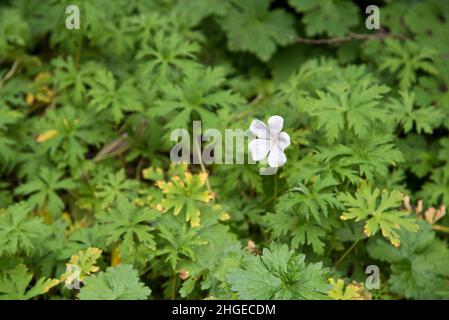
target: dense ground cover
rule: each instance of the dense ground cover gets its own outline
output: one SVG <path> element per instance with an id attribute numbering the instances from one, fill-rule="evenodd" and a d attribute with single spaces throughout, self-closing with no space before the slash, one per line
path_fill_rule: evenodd
<path id="1" fill-rule="evenodd" d="M 380 9 L 380 30 L 367 30 L 364 1 L 334 0 L 197 0 L 187 1 L 165 0 L 138 1 L 122 0 L 13 0 L 0 3 L 0 299 L 419 299 L 449 299 L 449 219 L 445 209 L 449 204 L 449 1 L 375 1 Z M 202 128 L 247 130 L 255 118 L 265 122 L 274 114 L 283 117 L 283 128 L 292 141 L 285 151 L 287 161 L 274 175 L 259 175 L 259 169 L 267 164 L 174 164 L 170 157 L 172 131 L 181 127 L 192 133 L 193 120 L 201 121 Z M 79 30 L 75 20 L 79 8 Z"/>

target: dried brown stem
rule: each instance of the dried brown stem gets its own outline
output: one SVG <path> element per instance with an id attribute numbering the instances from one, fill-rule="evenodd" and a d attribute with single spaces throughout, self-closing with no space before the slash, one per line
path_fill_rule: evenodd
<path id="1" fill-rule="evenodd" d="M 20 60 L 16 60 L 13 64 L 10 70 L 6 73 L 2 79 L 0 79 L 0 88 L 2 88 L 4 84 L 5 83 L 12 78 L 17 70 L 18 67 L 20 62 L 18 61 Z"/>
<path id="2" fill-rule="evenodd" d="M 398 35 L 385 32 L 381 32 L 373 34 L 362 34 L 350 32 L 347 36 L 330 38 L 314 39 L 299 37 L 295 37 L 295 41 L 299 43 L 312 44 L 318 45 L 323 44 L 333 44 L 337 45 L 344 42 L 348 42 L 357 40 L 361 41 L 374 40 L 383 40 L 387 38 L 393 38 L 402 39 L 406 38 L 402 35 Z"/>

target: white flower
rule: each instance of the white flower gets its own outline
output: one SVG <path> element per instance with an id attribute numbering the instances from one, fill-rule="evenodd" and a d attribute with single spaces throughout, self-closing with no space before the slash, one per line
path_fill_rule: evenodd
<path id="1" fill-rule="evenodd" d="M 253 120 L 250 126 L 250 131 L 258 137 L 249 143 L 249 150 L 254 161 L 260 161 L 264 159 L 268 156 L 268 165 L 271 167 L 280 167 L 286 163 L 286 158 L 284 151 L 290 144 L 290 136 L 285 132 L 281 132 L 283 125 L 283 118 L 276 115 L 270 117 L 268 121 L 268 127 L 261 121 L 257 119 Z"/>

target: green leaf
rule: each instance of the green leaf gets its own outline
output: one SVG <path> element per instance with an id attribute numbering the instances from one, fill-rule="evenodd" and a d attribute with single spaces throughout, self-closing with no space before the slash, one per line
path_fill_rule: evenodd
<path id="1" fill-rule="evenodd" d="M 139 281 L 138 273 L 129 265 L 120 265 L 116 267 L 109 267 L 105 272 L 101 272 L 95 275 L 92 275 L 86 278 L 78 296 L 79 300 L 146 300 L 151 293 L 151 290 Z"/>
<path id="2" fill-rule="evenodd" d="M 193 175 L 190 172 L 186 171 L 182 180 L 179 176 L 175 176 L 168 182 L 162 181 L 158 181 L 156 185 L 162 190 L 164 197 L 160 204 L 164 210 L 171 210 L 175 216 L 179 215 L 181 212 L 184 213 L 185 221 L 190 223 L 191 227 L 196 227 L 200 226 L 201 220 L 201 209 L 204 204 L 208 204 L 214 198 L 214 194 L 208 190 L 204 190 L 207 180 L 207 173 L 201 173 L 197 175 Z"/>
<path id="3" fill-rule="evenodd" d="M 324 239 L 328 231 L 332 226 L 332 219 L 328 219 L 325 224 L 302 218 L 298 216 L 299 211 L 293 211 L 291 212 L 285 212 L 279 211 L 275 213 L 270 213 L 265 216 L 264 219 L 271 231 L 272 235 L 275 239 L 282 239 L 283 235 L 288 235 L 291 240 L 291 248 L 298 248 L 300 244 L 303 245 L 311 245 L 314 252 L 322 256 L 324 253 L 325 244 Z"/>
<path id="4" fill-rule="evenodd" d="M 392 136 L 385 134 L 371 134 L 370 136 L 360 140 L 356 139 L 349 145 L 337 144 L 327 147 L 320 148 L 320 153 L 315 157 L 319 160 L 329 165 L 332 170 L 338 175 L 349 180 L 354 183 L 354 178 L 364 177 L 370 182 L 374 181 L 374 177 L 386 177 L 389 173 L 389 167 L 404 162 L 403 155 L 395 146 L 392 141 Z"/>
<path id="5" fill-rule="evenodd" d="M 430 106 L 416 108 L 415 103 L 415 94 L 402 91 L 400 94 L 402 98 L 402 102 L 396 99 L 391 99 L 390 107 L 392 114 L 395 119 L 403 128 L 405 133 L 410 132 L 415 127 L 417 133 L 423 132 L 428 134 L 432 133 L 434 129 L 438 127 L 443 119 L 444 115 L 440 110 Z"/>
<path id="6" fill-rule="evenodd" d="M 234 1 L 234 5 L 229 11 L 222 21 L 222 26 L 225 30 L 228 36 L 228 46 L 231 51 L 247 51 L 253 53 L 263 61 L 268 61 L 275 52 L 278 45 L 285 45 L 290 43 L 294 40 L 295 34 L 293 17 L 288 13 L 282 9 L 269 10 L 270 0 L 241 0 Z"/>
<path id="7" fill-rule="evenodd" d="M 327 218 L 329 211 L 333 209 L 343 208 L 343 206 L 332 191 L 334 186 L 338 185 L 338 181 L 330 176 L 323 178 L 320 176 L 313 178 L 309 186 L 302 184 L 290 189 L 288 192 L 279 198 L 279 202 L 276 206 L 276 211 L 293 210 L 298 212 L 308 220 L 312 218 L 317 222 L 321 222 L 323 218 Z"/>
<path id="8" fill-rule="evenodd" d="M 122 85 L 117 85 L 117 82 L 113 74 L 109 71 L 104 71 L 100 70 L 97 74 L 91 88 L 88 93 L 90 99 L 88 107 L 95 109 L 97 113 L 103 112 L 108 113 L 108 117 L 112 116 L 113 122 L 117 123 L 122 120 L 126 112 L 134 112 L 143 110 L 143 106 L 139 92 L 130 81 L 125 81 Z"/>
<path id="9" fill-rule="evenodd" d="M 12 270 L 0 272 L 0 300 L 27 300 L 50 291 L 49 289 L 59 283 L 59 280 L 53 279 L 46 279 L 43 277 L 37 280 L 35 284 L 30 287 L 30 283 L 34 275 L 28 273 L 26 266 L 22 265 L 18 265 Z"/>
<path id="10" fill-rule="evenodd" d="M 403 90 L 408 90 L 416 81 L 418 72 L 421 71 L 434 75 L 438 73 L 432 60 L 435 55 L 435 51 L 429 48 L 423 48 L 417 45 L 415 42 L 409 41 L 402 43 L 397 40 L 387 39 L 385 42 L 386 47 L 383 54 L 380 57 L 380 70 L 387 70 L 391 73 L 396 75 L 396 78 L 399 79 L 399 87 Z"/>
<path id="11" fill-rule="evenodd" d="M 326 281 L 328 276 L 327 269 L 322 269 L 322 263 L 306 264 L 304 255 L 299 255 L 292 251 L 285 245 L 272 244 L 269 249 L 264 249 L 261 257 L 251 257 L 246 260 L 242 267 L 232 270 L 228 276 L 228 280 L 231 284 L 233 291 L 237 292 L 239 298 L 251 300 L 256 299 L 325 299 L 329 286 Z"/>
<path id="12" fill-rule="evenodd" d="M 0 16 L 0 61 L 6 56 L 14 51 L 18 49 L 23 49 L 27 44 L 30 36 L 30 32 L 29 27 L 25 19 L 23 18 L 18 10 L 12 9 L 7 7 L 2 9 Z"/>
<path id="13" fill-rule="evenodd" d="M 367 79 L 362 79 L 356 84 L 352 85 L 345 81 L 335 83 L 328 86 L 326 91 L 317 90 L 317 98 L 307 99 L 309 104 L 307 111 L 311 116 L 316 118 L 318 123 L 317 128 L 325 130 L 327 141 L 330 143 L 334 142 L 347 129 L 352 130 L 357 137 L 364 138 L 369 132 L 375 121 L 383 120 L 387 118 L 386 112 L 380 105 L 380 99 L 390 90 L 386 86 L 373 83 Z"/>
<path id="14" fill-rule="evenodd" d="M 110 244 L 118 241 L 122 243 L 122 249 L 125 253 L 131 250 L 138 244 L 142 244 L 153 250 L 155 249 L 156 245 L 152 232 L 155 228 L 151 225 L 159 214 L 160 213 L 152 209 L 138 207 L 127 199 L 121 196 L 117 201 L 115 205 L 106 212 L 96 215 L 102 231 L 107 237 L 107 242 Z"/>
<path id="15" fill-rule="evenodd" d="M 167 84 L 162 88 L 163 94 L 163 98 L 157 101 L 156 107 L 150 109 L 152 116 L 162 116 L 169 115 L 173 116 L 166 125 L 167 129 L 188 128 L 188 124 L 193 113 L 199 116 L 206 126 L 213 127 L 217 122 L 214 111 L 220 108 L 230 108 L 235 106 L 239 106 L 242 102 L 242 98 L 230 90 L 223 89 L 223 85 L 225 81 L 225 73 L 223 68 L 203 68 L 191 70 L 183 80 L 180 86 L 171 84 Z"/>
<path id="16" fill-rule="evenodd" d="M 19 186 L 15 191 L 16 193 L 31 196 L 27 199 L 27 203 L 33 208 L 46 208 L 51 214 L 56 215 L 60 214 L 65 205 L 61 198 L 56 191 L 63 190 L 69 190 L 76 187 L 75 183 L 70 179 L 62 179 L 62 173 L 51 168 L 42 167 L 37 176 L 32 179 L 28 182 Z"/>
<path id="17" fill-rule="evenodd" d="M 207 239 L 207 243 L 203 245 L 194 247 L 195 255 L 195 260 L 182 261 L 179 266 L 180 270 L 184 270 L 188 273 L 190 281 L 184 283 L 179 293 L 184 297 L 191 293 L 195 286 L 195 283 L 200 282 L 202 290 L 209 290 L 209 296 L 221 297 L 226 286 L 226 276 L 230 269 L 239 266 L 243 253 L 241 246 L 235 235 L 230 231 L 228 227 L 219 224 L 215 224 L 201 231 L 200 237 Z M 225 247 L 222 243 L 226 243 Z"/>
<path id="18" fill-rule="evenodd" d="M 391 264 L 391 275 L 388 281 L 392 291 L 400 295 L 410 299 L 434 299 L 449 298 L 447 290 L 447 286 L 449 279 L 449 270 L 447 267 L 449 263 L 449 250 L 446 243 L 436 237 L 429 224 L 422 222 L 420 224 L 420 231 L 416 232 L 408 232 L 405 230 L 400 230 L 399 235 L 401 239 L 401 244 L 399 248 L 395 248 L 388 243 L 379 239 L 368 244 L 368 253 L 374 258 Z"/>
<path id="19" fill-rule="evenodd" d="M 386 190 L 381 191 L 377 188 L 373 189 L 366 181 L 361 181 L 359 188 L 354 196 L 348 193 L 343 193 L 339 195 L 339 199 L 343 202 L 347 209 L 340 217 L 343 220 L 365 221 L 364 233 L 368 236 L 376 234 L 380 229 L 383 236 L 390 240 L 393 245 L 399 246 L 400 242 L 400 237 L 397 231 L 401 229 L 412 231 L 418 231 L 418 226 L 415 218 L 409 216 L 409 212 L 401 210 L 400 207 L 403 201 L 403 194 L 396 190 L 390 193 Z"/>
<path id="20" fill-rule="evenodd" d="M 157 256 L 166 256 L 164 261 L 170 263 L 171 268 L 175 270 L 181 260 L 186 258 L 194 260 L 196 257 L 194 248 L 206 244 L 206 241 L 200 238 L 196 228 L 187 228 L 186 224 L 182 221 L 176 220 L 170 216 L 163 221 L 165 222 L 158 225 L 159 235 L 164 240 L 161 244 L 161 248 L 157 250 Z"/>
<path id="21" fill-rule="evenodd" d="M 49 110 L 42 122 L 37 126 L 41 130 L 35 141 L 39 144 L 37 148 L 38 153 L 43 154 L 48 153 L 54 160 L 58 160 L 72 168 L 76 168 L 80 165 L 80 161 L 85 159 L 85 155 L 89 148 L 97 146 L 107 138 L 109 133 L 109 129 L 107 125 L 102 125 L 102 130 L 97 126 L 98 120 L 93 112 L 86 112 L 82 110 L 78 110 L 70 105 L 57 110 Z"/>
<path id="22" fill-rule="evenodd" d="M 430 204 L 435 205 L 440 205 L 441 203 L 445 205 L 449 205 L 449 165 L 447 165 L 442 167 L 434 169 L 429 180 L 425 184 L 420 194 L 428 200 Z"/>
<path id="23" fill-rule="evenodd" d="M 52 65 L 54 66 L 55 70 L 54 83 L 58 93 L 71 92 L 70 97 L 73 97 L 73 102 L 76 104 L 81 104 L 86 97 L 87 91 L 94 78 L 95 73 L 98 72 L 98 66 L 91 64 L 82 65 L 79 69 L 71 55 L 67 59 L 59 58 L 52 61 Z"/>
<path id="24" fill-rule="evenodd" d="M 171 80 L 178 80 L 183 75 L 187 75 L 189 71 L 195 68 L 200 68 L 200 64 L 196 60 L 195 54 L 199 51 L 199 47 L 196 43 L 186 42 L 177 34 L 166 35 L 162 32 L 157 32 L 154 37 L 152 46 L 146 45 L 138 52 L 137 59 L 143 60 L 141 71 L 144 77 L 154 79 L 157 84 L 165 84 Z"/>
<path id="25" fill-rule="evenodd" d="M 4 253 L 15 254 L 23 251 L 28 254 L 32 252 L 45 237 L 49 235 L 49 227 L 43 224 L 41 218 L 34 217 L 34 218 L 29 217 L 31 209 L 24 201 L 10 206 L 5 212 L 0 212 L 0 255 L 1 257 Z"/>
<path id="26" fill-rule="evenodd" d="M 109 173 L 105 178 L 98 182 L 96 189 L 95 196 L 101 199 L 103 209 L 107 208 L 113 203 L 122 197 L 127 198 L 130 200 L 137 197 L 137 193 L 136 191 L 139 187 L 139 183 L 135 180 L 127 179 L 124 170 L 121 170 L 115 173 Z"/>
<path id="27" fill-rule="evenodd" d="M 345 36 L 350 30 L 350 28 L 356 26 L 359 22 L 359 11 L 357 5 L 351 1 L 345 0 L 289 0 L 289 3 L 299 12 L 304 14 L 302 21 L 305 25 L 306 32 L 308 36 L 312 36 L 324 34 L 331 36 Z"/>
<path id="28" fill-rule="evenodd" d="M 189 25 L 196 25 L 203 19 L 214 14 L 221 17 L 225 15 L 231 7 L 233 0 L 197 0 L 195 1 L 181 1 L 176 3 L 175 12 L 188 21 Z"/>

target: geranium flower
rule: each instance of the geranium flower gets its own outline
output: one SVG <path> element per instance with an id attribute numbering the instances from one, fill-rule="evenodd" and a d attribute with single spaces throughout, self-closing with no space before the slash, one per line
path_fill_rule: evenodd
<path id="1" fill-rule="evenodd" d="M 261 121 L 256 119 L 251 122 L 250 131 L 258 137 L 249 143 L 249 150 L 254 161 L 260 161 L 264 159 L 268 156 L 268 166 L 278 168 L 286 163 L 286 158 L 284 151 L 290 144 L 290 136 L 285 132 L 281 132 L 283 125 L 283 118 L 277 115 L 274 115 L 268 119 L 268 127 Z"/>

